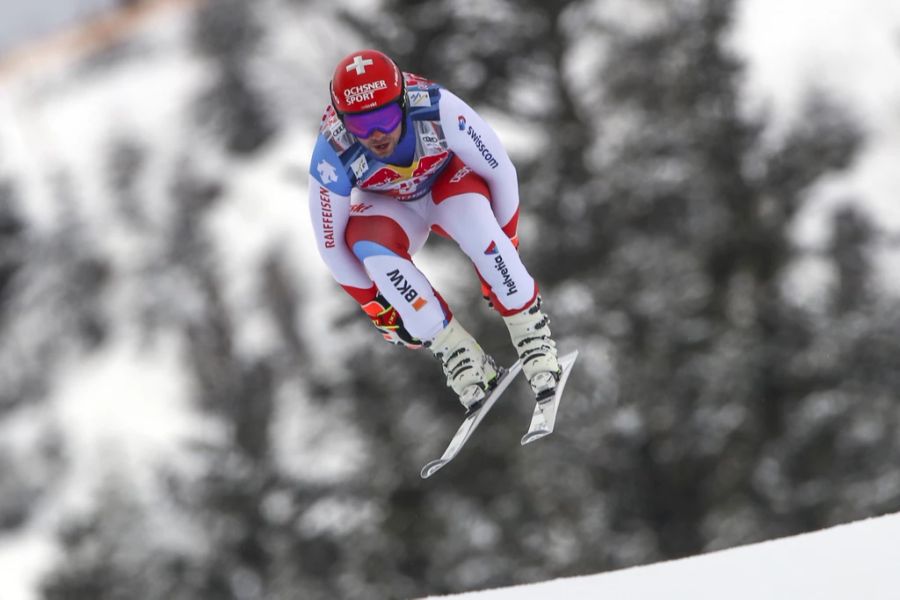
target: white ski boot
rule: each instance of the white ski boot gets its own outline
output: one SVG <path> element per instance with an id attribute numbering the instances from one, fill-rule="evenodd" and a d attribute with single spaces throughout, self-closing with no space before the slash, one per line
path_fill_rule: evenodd
<path id="1" fill-rule="evenodd" d="M 486 354 L 471 334 L 467 331 L 453 318 L 450 322 L 432 341 L 425 344 L 442 363 L 448 386 L 457 394 L 468 415 L 477 409 L 497 380 L 498 370 L 492 358 Z"/>
<path id="2" fill-rule="evenodd" d="M 558 382 L 562 372 L 557 356 L 556 342 L 550 337 L 549 317 L 541 311 L 542 297 L 538 296 L 532 305 L 512 316 L 504 317 L 512 341 L 520 358 L 525 376 L 539 401 L 553 397 Z"/>

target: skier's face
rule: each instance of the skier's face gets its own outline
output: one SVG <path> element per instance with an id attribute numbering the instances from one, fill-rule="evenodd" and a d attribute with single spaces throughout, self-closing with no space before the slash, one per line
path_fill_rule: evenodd
<path id="1" fill-rule="evenodd" d="M 390 133 L 386 134 L 380 131 L 375 131 L 370 137 L 363 139 L 359 139 L 360 143 L 379 158 L 386 158 L 392 154 L 396 148 L 400 138 L 402 128 L 399 123 Z"/>

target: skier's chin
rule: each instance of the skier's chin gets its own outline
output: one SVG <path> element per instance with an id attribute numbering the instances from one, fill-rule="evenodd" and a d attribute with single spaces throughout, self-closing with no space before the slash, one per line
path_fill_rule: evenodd
<path id="1" fill-rule="evenodd" d="M 374 154 L 380 158 L 386 158 L 392 154 L 395 145 L 392 140 L 387 139 L 379 143 L 370 143 L 369 148 Z"/>

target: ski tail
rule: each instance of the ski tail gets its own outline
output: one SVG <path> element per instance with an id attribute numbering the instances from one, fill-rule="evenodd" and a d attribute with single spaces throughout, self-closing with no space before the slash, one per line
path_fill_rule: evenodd
<path id="1" fill-rule="evenodd" d="M 430 477 L 454 458 L 470 438 L 481 422 L 521 369 L 521 364 L 518 360 L 514 365 L 503 371 L 498 377 L 497 383 L 489 394 L 477 409 L 467 414 L 463 422 L 459 427 L 441 458 L 428 462 L 422 469 L 420 474 L 423 479 Z"/>
<path id="2" fill-rule="evenodd" d="M 539 399 L 536 402 L 529 428 L 521 440 L 521 444 L 525 445 L 544 437 L 553 432 L 560 400 L 569 375 L 578 356 L 577 349 L 558 360 L 562 369 L 562 374 L 552 397 Z"/>

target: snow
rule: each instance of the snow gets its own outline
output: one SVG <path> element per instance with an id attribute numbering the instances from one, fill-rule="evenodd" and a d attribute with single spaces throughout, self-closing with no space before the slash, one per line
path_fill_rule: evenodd
<path id="1" fill-rule="evenodd" d="M 815 9 L 801 0 L 745 0 L 740 4 L 733 44 L 747 62 L 747 109 L 767 108 L 773 123 L 771 133 L 776 134 L 802 116 L 803 99 L 810 89 L 824 90 L 860 121 L 867 137 L 866 144 L 852 168 L 824 179 L 811 191 L 811 198 L 793 224 L 795 238 L 799 245 L 816 253 L 828 243 L 831 216 L 837 208 L 850 203 L 868 212 L 884 233 L 885 243 L 874 251 L 876 264 L 883 270 L 882 286 L 887 293 L 900 293 L 900 278 L 890 275 L 900 269 L 900 251 L 890 242 L 900 231 L 900 205 L 895 198 L 900 185 L 900 85 L 900 4 L 894 0 L 871 0 L 863 4 L 847 0 L 823 0 L 815 3 Z M 809 307 L 822 301 L 820 291 L 832 275 L 819 259 L 812 257 L 797 264 L 787 282 L 791 294 Z"/>
<path id="2" fill-rule="evenodd" d="M 33 600 L 46 568 L 59 560 L 58 529 L 65 517 L 93 508 L 96 493 L 108 476 L 125 476 L 141 498 L 159 498 L 157 470 L 163 462 L 183 471 L 193 467 L 184 450 L 185 442 L 218 434 L 189 405 L 184 373 L 174 341 L 160 338 L 149 348 L 137 332 L 124 327 L 100 352 L 70 362 L 55 381 L 47 403 L 39 408 L 25 408 L 5 421 L 0 437 L 16 452 L 32 452 L 36 444 L 29 439 L 33 430 L 60 432 L 66 465 L 51 492 L 35 509 L 27 526 L 0 538 L 0 600 Z M 173 147 L 178 128 L 165 126 L 173 122 L 176 110 L 196 87 L 197 73 L 181 44 L 172 44 L 184 32 L 185 14 L 169 13 L 149 22 L 142 35 L 152 58 L 145 58 L 141 77 L 123 65 L 107 71 L 102 78 L 79 79 L 66 73 L 66 65 L 55 63 L 46 71 L 8 75 L 0 105 L 3 140 L 7 142 L 7 168 L 25 176 L 28 202 L 23 205 L 31 226 L 51 232 L 57 223 L 59 208 L 52 200 L 45 173 L 60 165 L 70 166 L 86 194 L 78 197 L 78 211 L 92 222 L 114 223 L 97 242 L 108 246 L 124 282 L 123 290 L 113 295 L 112 311 L 118 323 L 133 321 L 136 273 L 142 268 L 143 240 L 122 229 L 120 221 L 110 218 L 114 208 L 101 174 L 106 154 L 101 150 L 113 132 L 136 131 L 147 144 Z M 168 94 L 156 93 L 161 84 Z M 151 163 L 150 172 L 162 166 Z"/>
<path id="3" fill-rule="evenodd" d="M 64 433 L 70 467 L 55 497 L 67 508 L 90 506 L 92 485 L 98 485 L 106 470 L 127 474 L 134 485 L 144 488 L 140 496 L 155 496 L 154 467 L 159 462 L 184 466 L 184 457 L 178 454 L 181 440 L 215 436 L 209 423 L 191 410 L 185 391 L 186 383 L 175 352 L 158 342 L 153 349 L 138 350 L 138 340 L 123 340 L 84 360 L 61 377 L 57 386 L 58 391 L 51 405 L 52 418 Z"/>
<path id="4" fill-rule="evenodd" d="M 810 88 L 825 90 L 862 120 L 868 137 L 868 145 L 854 168 L 847 174 L 834 177 L 820 186 L 798 227 L 801 242 L 813 245 L 821 244 L 825 229 L 823 222 L 835 204 L 850 198 L 859 198 L 885 228 L 892 231 L 900 231 L 900 208 L 895 197 L 900 182 L 900 109 L 900 4 L 895 0 L 869 0 L 864 5 L 850 0 L 820 0 L 812 11 L 809 3 L 798 0 L 746 0 L 741 4 L 734 39 L 736 47 L 748 60 L 748 86 L 752 104 L 769 106 L 778 130 L 802 115 L 802 101 Z"/>
<path id="5" fill-rule="evenodd" d="M 765 93 L 775 104 L 775 116 L 793 116 L 801 107 L 798 92 L 810 86 L 817 86 L 846 99 L 862 113 L 876 118 L 895 114 L 900 84 L 898 78 L 884 76 L 900 68 L 900 51 L 897 38 L 900 27 L 900 4 L 891 0 L 869 0 L 863 8 L 849 0 L 820 0 L 813 11 L 806 2 L 777 0 L 753 0 L 741 4 L 736 38 L 744 54 L 749 58 L 752 87 Z M 899 124 L 895 121 L 891 126 L 895 133 Z"/>
<path id="6" fill-rule="evenodd" d="M 900 514 L 894 514 L 803 535 L 722 551 L 685 559 L 590 576 L 566 578 L 529 585 L 440 597 L 458 600 L 545 600 L 549 598 L 564 598 L 568 600 L 607 598 L 637 600 L 666 598 L 692 600 L 796 600 L 802 598 L 821 600 L 846 600 L 852 598 L 871 600 L 894 600 L 899 597 L 897 567 L 900 563 Z"/>
<path id="7" fill-rule="evenodd" d="M 5 600 L 31 600 L 36 597 L 36 591 L 47 565 L 52 563 L 58 556 L 56 545 L 49 536 L 53 532 L 43 529 L 31 528 L 9 536 L 0 537 L 0 572 L 4 573 L 0 586 L 0 596 Z"/>

